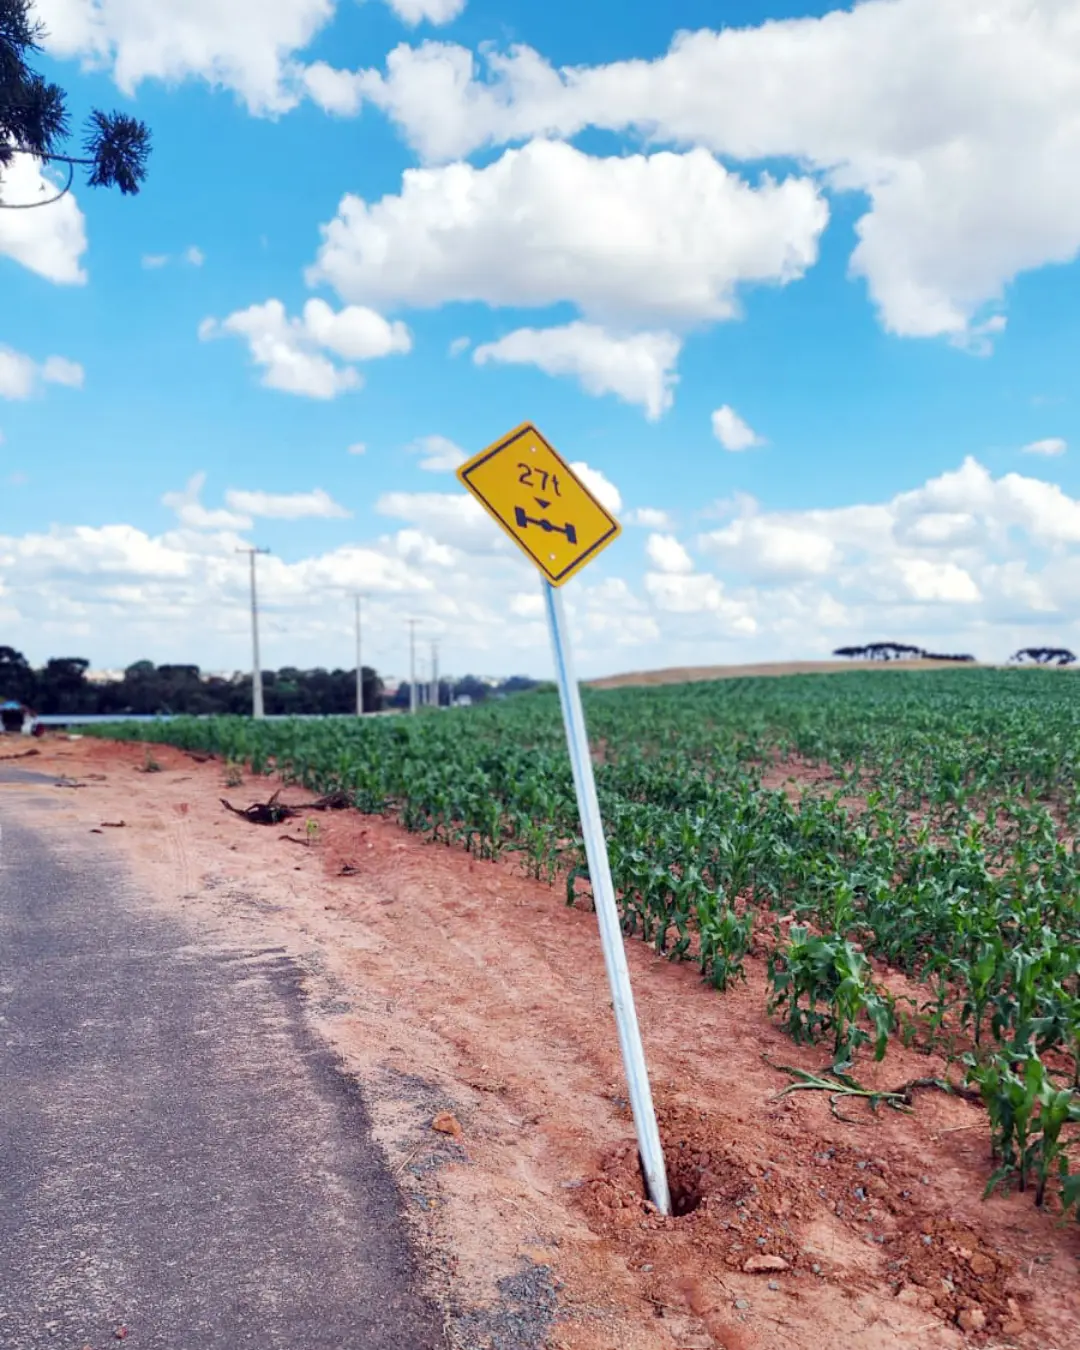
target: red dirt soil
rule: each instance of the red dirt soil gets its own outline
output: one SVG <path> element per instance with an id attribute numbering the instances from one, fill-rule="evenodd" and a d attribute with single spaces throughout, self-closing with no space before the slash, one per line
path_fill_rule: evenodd
<path id="1" fill-rule="evenodd" d="M 644 1199 L 594 916 L 512 868 L 424 842 L 383 819 L 331 811 L 276 827 L 255 826 L 221 808 L 221 796 L 240 806 L 268 798 L 275 780 L 248 778 L 242 787 L 223 787 L 223 765 L 154 746 L 162 772 L 145 773 L 145 748 L 48 737 L 28 767 L 85 784 L 85 791 L 50 785 L 0 786 L 38 828 L 97 830 L 90 845 L 126 861 L 161 906 L 184 915 L 206 942 L 283 947 L 307 970 L 313 1017 L 366 1089 L 378 1138 L 406 1190 L 413 1187 L 413 1162 L 436 1136 L 393 1083 L 436 1084 L 453 1119 L 438 1122 L 455 1139 L 438 1172 L 426 1174 L 422 1239 L 455 1296 L 491 1300 L 496 1282 L 526 1259 L 551 1267 L 563 1287 L 549 1345 L 567 1350 L 813 1350 L 1017 1345 L 1047 1350 L 1080 1348 L 1077 1288 L 1080 1228 L 1035 1210 L 1029 1195 L 981 1196 L 988 1174 L 988 1130 L 981 1107 L 936 1093 L 918 1094 L 913 1115 L 846 1105 L 853 1125 L 835 1119 L 821 1092 L 777 1096 L 791 1079 L 765 1061 L 821 1070 L 827 1051 L 796 1047 L 767 1017 L 764 965 L 752 959 L 746 984 L 721 995 L 702 985 L 693 967 L 670 964 L 636 941 L 627 949 L 673 1189 L 684 1217 L 661 1218 Z M 946 1072 L 944 1062 L 892 1045 L 883 1064 L 857 1063 L 859 1080 L 879 1088 Z M 30 812 L 34 796 L 51 799 L 56 809 Z M 290 787 L 282 799 L 302 803 L 309 795 Z"/>

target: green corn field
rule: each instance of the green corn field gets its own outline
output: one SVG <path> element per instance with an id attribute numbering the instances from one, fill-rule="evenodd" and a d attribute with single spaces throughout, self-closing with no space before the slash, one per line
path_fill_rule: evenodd
<path id="1" fill-rule="evenodd" d="M 742 978 L 750 954 L 766 957 L 769 1011 L 799 1043 L 819 1044 L 842 1075 L 862 1056 L 884 1057 L 891 1041 L 947 1055 L 956 1078 L 977 1088 L 985 1104 L 995 1165 L 989 1184 L 1031 1189 L 1035 1203 L 1070 1212 L 1080 1208 L 1080 876 L 1076 844 L 1080 812 L 1080 677 L 1060 672 L 971 670 L 795 676 L 585 693 L 586 712 L 623 931 L 672 960 L 693 963 L 717 992 Z M 98 729 L 101 734 L 207 751 L 320 793 L 346 792 L 360 812 L 388 814 L 431 841 L 489 858 L 513 859 L 575 904 L 588 903 L 587 873 L 557 696 L 534 692 L 491 705 L 413 717 L 252 722 L 246 719 L 195 719 Z"/>

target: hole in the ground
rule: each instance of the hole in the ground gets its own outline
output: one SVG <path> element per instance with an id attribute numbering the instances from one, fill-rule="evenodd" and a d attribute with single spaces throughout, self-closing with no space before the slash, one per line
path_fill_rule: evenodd
<path id="1" fill-rule="evenodd" d="M 667 1161 L 667 1175 L 672 1217 L 679 1218 L 690 1215 L 700 1208 L 706 1196 L 711 1175 L 707 1167 L 698 1164 L 679 1149 L 668 1152 Z M 648 1194 L 644 1169 L 639 1155 L 639 1172 L 644 1192 Z"/>
<path id="2" fill-rule="evenodd" d="M 701 1205 L 704 1197 L 699 1186 L 675 1181 L 669 1185 L 673 1217 L 684 1217 L 696 1211 Z"/>

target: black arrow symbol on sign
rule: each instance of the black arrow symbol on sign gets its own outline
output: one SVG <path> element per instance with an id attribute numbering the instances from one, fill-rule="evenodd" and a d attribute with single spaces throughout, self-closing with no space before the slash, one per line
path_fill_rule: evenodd
<path id="1" fill-rule="evenodd" d="M 549 508 L 551 504 L 550 501 L 535 497 L 534 499 L 540 507 L 540 508 L 545 510 Z"/>

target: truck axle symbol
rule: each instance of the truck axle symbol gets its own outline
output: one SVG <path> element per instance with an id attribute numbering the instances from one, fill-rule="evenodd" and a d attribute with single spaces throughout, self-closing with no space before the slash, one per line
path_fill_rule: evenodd
<path id="1" fill-rule="evenodd" d="M 556 525 L 544 518 L 533 518 L 528 516 L 524 508 L 517 506 L 515 510 L 515 521 L 519 529 L 523 529 L 530 525 L 536 526 L 547 533 L 557 532 L 564 534 L 568 542 L 574 546 L 578 542 L 575 527 L 570 522 L 563 526 Z"/>

